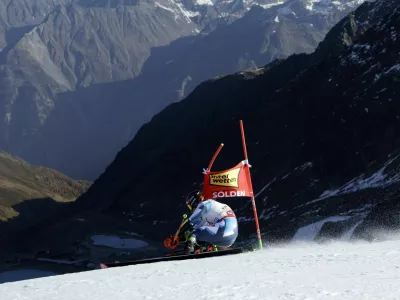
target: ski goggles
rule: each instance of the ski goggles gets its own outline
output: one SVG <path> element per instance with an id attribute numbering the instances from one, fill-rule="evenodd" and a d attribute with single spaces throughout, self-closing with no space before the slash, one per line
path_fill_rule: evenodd
<path id="1" fill-rule="evenodd" d="M 193 211 L 194 208 L 193 207 L 194 205 L 192 204 L 197 202 L 195 201 L 190 201 L 192 202 L 187 203 L 187 207 L 188 207 L 190 211 Z"/>
<path id="2" fill-rule="evenodd" d="M 197 201 L 197 200 L 192 201 L 188 203 L 187 202 L 187 206 L 191 212 L 192 211 L 193 211 L 196 206 L 197 208 L 197 205 L 201 203 L 204 199 L 203 195 L 202 197 L 201 195 L 200 200 Z M 194 202 L 194 206 L 193 204 Z"/>

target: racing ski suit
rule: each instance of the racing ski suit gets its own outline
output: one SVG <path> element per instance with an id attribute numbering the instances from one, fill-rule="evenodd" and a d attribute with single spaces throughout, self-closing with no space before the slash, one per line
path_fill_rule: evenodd
<path id="1" fill-rule="evenodd" d="M 228 247 L 234 243 L 238 235 L 238 223 L 235 215 L 232 209 L 228 205 L 209 199 L 200 203 L 188 220 L 193 227 L 193 233 L 191 236 L 192 240 L 204 241 L 217 246 Z"/>

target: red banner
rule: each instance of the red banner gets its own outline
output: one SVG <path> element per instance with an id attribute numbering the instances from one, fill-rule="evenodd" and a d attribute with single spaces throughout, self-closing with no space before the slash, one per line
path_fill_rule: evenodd
<path id="1" fill-rule="evenodd" d="M 249 166 L 246 161 L 243 161 L 234 167 L 226 170 L 214 172 L 209 172 L 207 169 L 204 174 L 204 184 L 203 189 L 204 195 L 206 199 L 213 199 L 229 197 L 253 197 L 253 192 L 251 183 Z"/>

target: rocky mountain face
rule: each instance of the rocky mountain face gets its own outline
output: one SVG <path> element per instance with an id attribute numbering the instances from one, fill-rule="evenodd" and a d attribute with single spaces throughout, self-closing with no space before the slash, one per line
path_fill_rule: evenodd
<path id="1" fill-rule="evenodd" d="M 190 15 L 176 3 L 174 7 L 176 11 L 172 12 L 165 8 L 160 1 L 156 3 L 143 1 L 134 5 L 121 5 L 114 8 L 103 7 L 96 5 L 82 5 L 87 3 L 81 0 L 78 4 L 59 5 L 49 12 L 41 23 L 29 28 L 18 40 L 0 53 L 2 64 L 0 68 L 0 83 L 1 89 L 0 98 L 2 102 L 0 113 L 2 117 L 0 143 L 4 149 L 20 155 L 37 137 L 56 104 L 55 97 L 60 93 L 74 90 L 78 87 L 85 87 L 98 83 L 122 80 L 134 77 L 140 73 L 141 67 L 150 54 L 150 48 L 165 45 L 180 37 L 196 33 L 197 25 L 190 19 Z"/>
<path id="2" fill-rule="evenodd" d="M 141 67 L 149 56 L 151 48 L 168 44 L 179 37 L 196 34 L 213 20 L 222 17 L 214 10 L 198 6 L 198 11 L 188 11 L 180 1 L 128 1 L 110 0 L 104 1 L 78 0 L 20 1 L 4 1 L 0 6 L 0 119 L 0 147 L 12 153 L 29 159 L 30 147 L 39 137 L 48 117 L 56 105 L 56 97 L 60 93 L 95 84 L 122 80 L 136 77 L 141 71 Z M 52 153 L 45 160 L 45 165 L 55 165 L 53 158 L 58 162 L 64 161 L 57 153 Z M 202 16 L 199 11 L 204 12 Z"/>
<path id="3" fill-rule="evenodd" d="M 0 52 L 4 51 L 11 47 L 26 33 L 34 26 L 41 23 L 46 17 L 56 6 L 73 2 L 75 0 L 34 0 L 30 1 L 16 0 L 5 0 L 0 3 Z"/>
<path id="4" fill-rule="evenodd" d="M 185 98 L 199 83 L 213 77 L 238 71 L 244 68 L 261 66 L 279 58 L 284 58 L 294 53 L 311 53 L 328 31 L 347 13 L 356 7 L 361 1 L 289 1 L 283 2 L 249 2 L 228 9 L 228 2 L 202 3 L 185 1 L 177 3 L 171 1 L 148 3 L 148 7 L 155 6 L 154 16 L 136 17 L 126 11 L 144 10 L 145 3 L 131 7 L 117 6 L 131 17 L 123 19 L 119 17 L 115 20 L 131 20 L 135 28 L 146 22 L 146 18 L 159 18 L 163 11 L 166 19 L 150 26 L 157 29 L 149 32 L 150 24 L 143 32 L 143 37 L 154 37 L 141 52 L 147 55 L 124 55 L 139 47 L 137 42 L 141 34 L 123 29 L 123 25 L 106 25 L 117 29 L 105 37 L 95 34 L 92 54 L 87 55 L 88 38 L 82 37 L 80 47 L 83 57 L 79 67 L 72 51 L 62 54 L 59 61 L 65 68 L 57 67 L 59 76 L 52 76 L 44 81 L 60 79 L 51 86 L 59 87 L 55 101 L 48 95 L 41 122 L 34 119 L 38 126 L 32 138 L 12 142 L 19 145 L 20 155 L 29 161 L 57 169 L 73 177 L 94 179 L 101 174 L 117 152 L 133 138 L 139 128 L 167 105 Z M 156 33 L 160 32 L 158 24 L 166 24 L 172 30 L 167 39 L 161 42 Z M 106 18 L 98 12 L 93 17 L 93 21 L 85 15 L 85 28 L 99 27 L 91 23 Z M 185 37 L 173 40 L 178 28 L 183 28 L 179 35 Z M 183 21 L 174 26 L 175 18 Z M 22 137 L 21 133 L 17 132 L 11 136 Z M 46 37 L 54 36 L 51 30 Z M 61 60 L 65 57 L 70 57 L 66 62 Z M 118 16 L 118 7 L 113 13 Z M 150 50 L 150 45 L 159 46 Z M 69 76 L 63 75 L 69 69 Z M 32 119 L 37 114 L 33 110 Z M 177 18 L 184 11 L 184 16 Z M 104 15 L 109 12 L 103 9 Z M 110 47 L 116 51 L 108 51 Z"/>
<path id="5" fill-rule="evenodd" d="M 397 228 L 400 224 L 398 216 L 399 206 L 398 197 L 400 157 L 399 147 L 400 113 L 397 96 L 400 92 L 400 63 L 399 56 L 400 0 L 379 0 L 374 2 L 366 2 L 336 25 L 312 54 L 293 55 L 284 60 L 277 60 L 263 68 L 250 70 L 208 81 L 198 86 L 185 100 L 170 105 L 141 128 L 135 138 L 121 151 L 106 171 L 75 204 L 80 209 L 94 209 L 140 222 L 154 220 L 153 228 L 161 237 L 173 231 L 179 221 L 179 212 L 185 210 L 183 199 L 186 193 L 201 186 L 203 178 L 201 172 L 207 165 L 218 145 L 222 142 L 226 145 L 214 164 L 214 170 L 232 167 L 243 158 L 238 120 L 244 120 L 251 169 L 264 241 L 272 241 L 305 238 L 319 240 L 342 237 L 360 237 L 372 239 L 376 229 Z M 242 198 L 226 200 L 240 215 L 240 237 L 246 241 L 254 237 L 255 230 L 250 203 Z"/>

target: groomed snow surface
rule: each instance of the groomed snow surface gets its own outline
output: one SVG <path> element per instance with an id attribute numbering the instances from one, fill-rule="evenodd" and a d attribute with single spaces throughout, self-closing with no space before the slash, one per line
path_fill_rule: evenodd
<path id="1" fill-rule="evenodd" d="M 364 242 L 338 242 L 320 245 L 309 243 L 296 243 L 284 246 L 272 247 L 259 251 L 228 256 L 193 260 L 164 262 L 91 271 L 2 284 L 0 286 L 0 300 L 84 300 L 88 299 L 103 300 L 164 299 L 162 300 L 213 299 L 246 300 L 277 299 L 400 299 L 400 236 L 385 241 L 372 243 Z"/>

